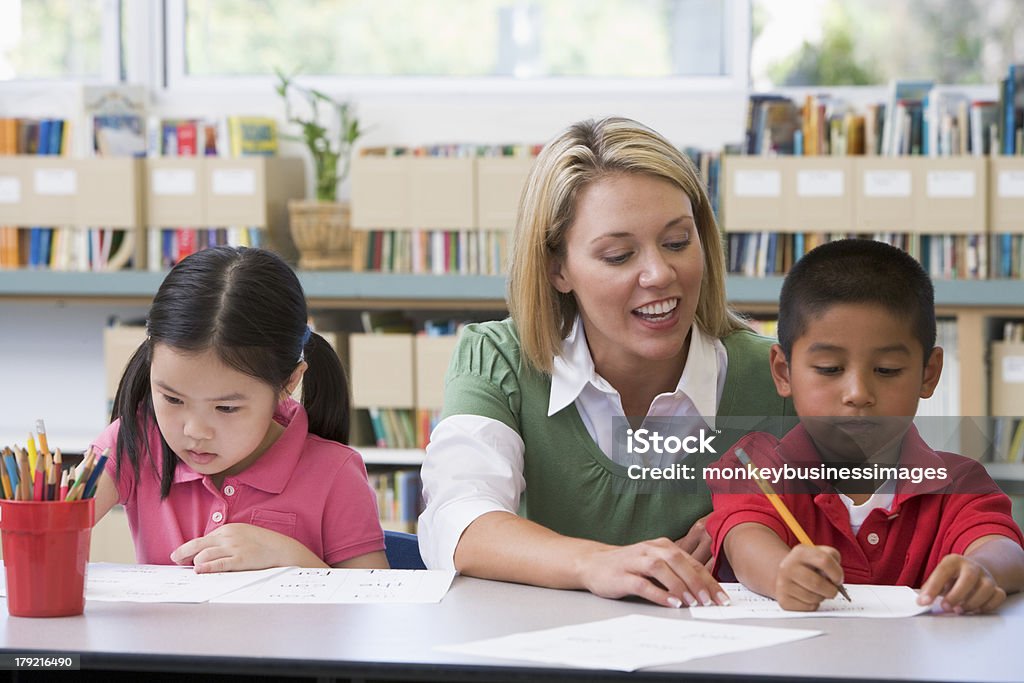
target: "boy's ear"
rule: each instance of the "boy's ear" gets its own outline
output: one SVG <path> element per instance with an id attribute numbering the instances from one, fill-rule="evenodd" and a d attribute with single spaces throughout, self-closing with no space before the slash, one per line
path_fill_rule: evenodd
<path id="1" fill-rule="evenodd" d="M 548 264 L 548 278 L 553 287 L 560 292 L 564 294 L 570 293 L 573 288 L 571 284 L 564 274 L 563 262 L 561 258 L 553 257 Z"/>
<path id="2" fill-rule="evenodd" d="M 784 353 L 780 345 L 776 343 L 770 348 L 770 367 L 773 380 L 776 386 L 777 392 L 782 398 L 788 398 L 792 396 L 790 380 L 790 369 Z"/>
<path id="3" fill-rule="evenodd" d="M 304 373 L 308 367 L 308 365 L 305 361 L 301 361 L 295 368 L 286 383 L 279 400 L 283 400 L 289 396 L 291 396 L 299 385 Z"/>
<path id="4" fill-rule="evenodd" d="M 932 351 L 925 365 L 924 370 L 920 398 L 929 398 L 933 395 L 940 378 L 943 365 L 944 353 L 942 347 L 935 347 Z"/>

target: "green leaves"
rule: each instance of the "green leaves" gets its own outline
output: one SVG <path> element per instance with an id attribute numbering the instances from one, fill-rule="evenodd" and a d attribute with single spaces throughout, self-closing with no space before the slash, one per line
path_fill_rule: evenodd
<path id="1" fill-rule="evenodd" d="M 349 102 L 340 102 L 320 90 L 301 86 L 294 82 L 295 74 L 285 74 L 282 70 L 274 68 L 278 79 L 275 90 L 284 101 L 286 122 L 299 126 L 301 136 L 282 134 L 284 138 L 305 143 L 312 157 L 316 174 L 316 185 L 317 199 L 324 201 L 336 201 L 338 185 L 347 177 L 354 145 L 364 132 Z M 295 98 L 302 99 L 311 114 L 306 119 L 295 113 L 292 107 L 293 92 Z M 321 121 L 321 104 L 329 111 L 332 121 Z"/>

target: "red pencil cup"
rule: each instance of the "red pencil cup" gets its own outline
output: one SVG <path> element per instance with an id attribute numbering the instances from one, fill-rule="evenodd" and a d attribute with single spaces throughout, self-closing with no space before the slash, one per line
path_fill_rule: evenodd
<path id="1" fill-rule="evenodd" d="M 10 615 L 22 617 L 53 617 L 83 614 L 85 599 L 85 576 L 94 517 L 94 500 L 90 498 L 72 502 L 53 501 L 43 502 L 0 500 L 0 528 L 6 577 L 8 610 Z"/>

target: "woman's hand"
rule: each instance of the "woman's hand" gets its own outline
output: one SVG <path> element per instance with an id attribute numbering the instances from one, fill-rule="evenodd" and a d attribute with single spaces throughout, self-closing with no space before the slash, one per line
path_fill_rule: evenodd
<path id="1" fill-rule="evenodd" d="M 204 536 L 190 540 L 178 547 L 171 555 L 171 560 L 180 565 L 194 564 L 196 573 L 208 573 L 230 571 L 253 570 L 284 566 L 323 567 L 328 566 L 306 547 L 293 538 L 265 528 L 243 523 L 231 523 L 223 526 Z"/>
<path id="2" fill-rule="evenodd" d="M 595 550 L 578 559 L 578 569 L 584 588 L 601 597 L 614 598 L 636 595 L 658 604 L 673 607 L 720 604 L 728 604 L 728 597 L 700 560 L 682 551 L 677 543 L 665 538 L 660 538 L 626 546 Z"/>

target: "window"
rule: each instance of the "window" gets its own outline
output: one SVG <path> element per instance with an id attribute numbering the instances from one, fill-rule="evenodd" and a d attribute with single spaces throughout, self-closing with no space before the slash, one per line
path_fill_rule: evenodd
<path id="1" fill-rule="evenodd" d="M 746 37 L 742 32 L 748 24 L 749 0 L 265 0 L 178 0 L 168 13 L 168 42 L 170 79 L 266 76 L 276 68 L 308 74 L 368 79 L 386 77 L 426 78 L 457 77 L 509 79 L 606 79 L 723 78 L 740 69 L 745 84 Z M 185 47 L 176 66 L 174 52 L 179 43 Z M 180 38 L 171 24 L 181 21 Z"/>
<path id="2" fill-rule="evenodd" d="M 19 80 L 117 80 L 120 73 L 120 3 L 116 0 L 0 0 L 0 81 Z"/>
<path id="3" fill-rule="evenodd" d="M 1018 59 L 1024 45 L 1024 4 L 1018 0 L 861 0 L 855 3 L 836 0 L 753 0 L 751 74 L 755 89 L 762 90 L 782 86 L 819 85 L 861 85 L 884 84 L 894 79 L 925 78 L 947 84 L 995 83 L 1005 76 L 1007 66 Z"/>

